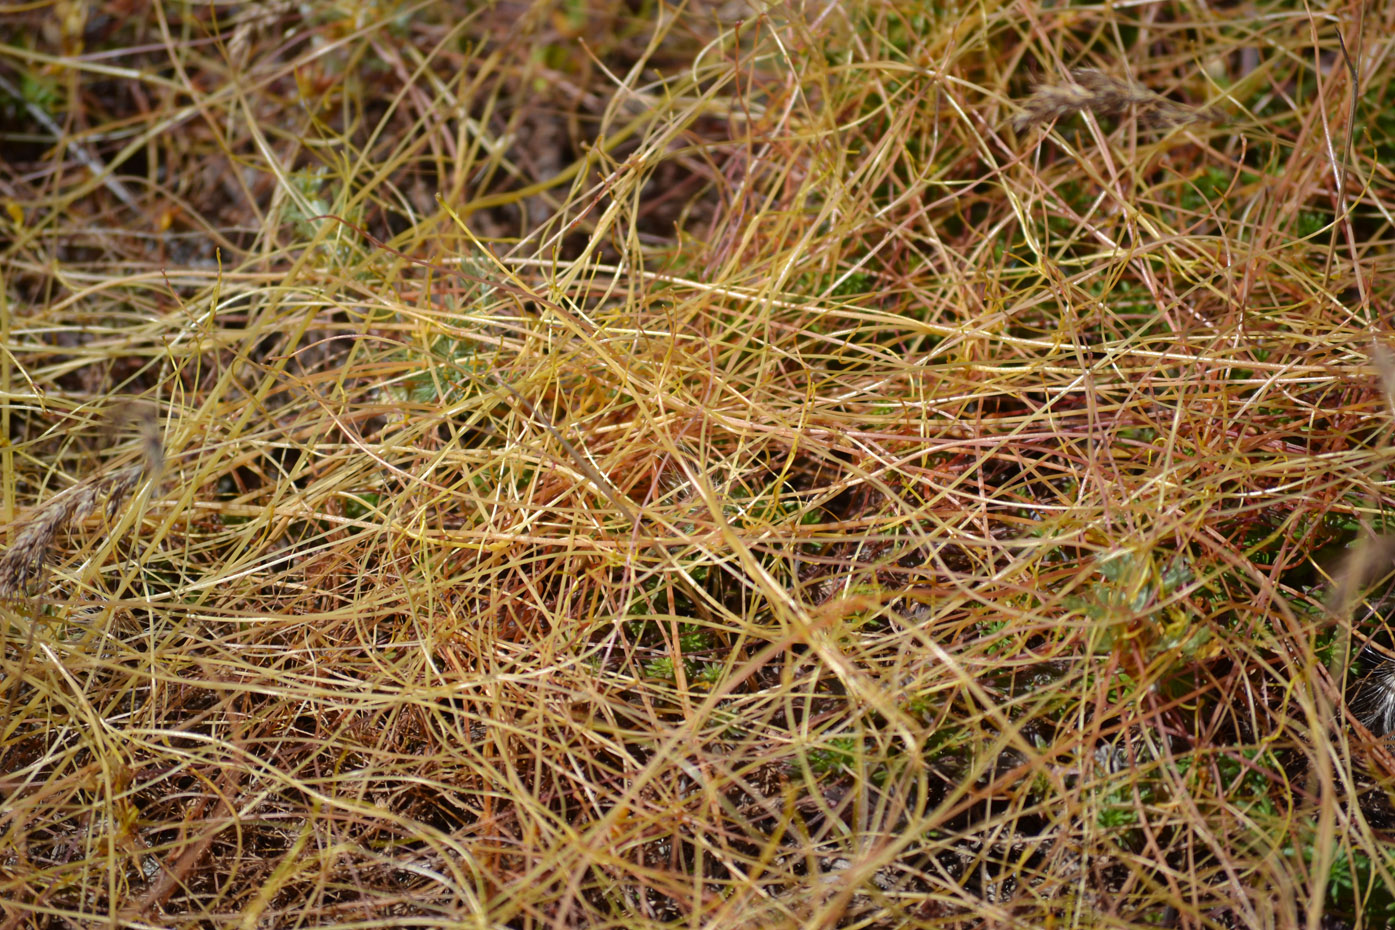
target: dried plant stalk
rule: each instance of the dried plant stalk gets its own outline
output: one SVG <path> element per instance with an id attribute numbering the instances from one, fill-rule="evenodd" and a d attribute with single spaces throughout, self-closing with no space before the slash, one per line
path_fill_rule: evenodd
<path id="1" fill-rule="evenodd" d="M 60 531 L 87 518 L 105 502 L 107 520 L 112 520 L 124 502 L 144 478 L 158 475 L 164 464 L 163 447 L 154 409 L 150 407 L 124 407 L 111 418 L 113 427 L 132 420 L 137 423 L 140 437 L 141 457 L 138 461 L 108 474 L 93 476 L 57 495 L 41 506 L 22 523 L 10 546 L 0 558 L 0 600 L 25 597 L 31 584 L 41 575 L 54 540 Z"/>
<path id="2" fill-rule="evenodd" d="M 1112 76 L 1095 69 L 1077 69 L 1071 72 L 1072 82 L 1056 85 L 1040 84 L 1024 104 L 1024 111 L 1013 120 L 1014 128 L 1018 131 L 1080 112 L 1091 112 L 1101 116 L 1123 116 L 1133 112 L 1143 125 L 1169 129 L 1200 122 L 1222 122 L 1225 116 L 1213 107 L 1202 108 L 1189 106 L 1172 101 L 1138 84 Z"/>

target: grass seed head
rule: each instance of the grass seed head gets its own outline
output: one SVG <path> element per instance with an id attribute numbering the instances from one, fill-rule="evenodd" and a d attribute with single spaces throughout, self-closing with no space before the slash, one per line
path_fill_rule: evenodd
<path id="1" fill-rule="evenodd" d="M 1024 103 L 1024 111 L 1013 120 L 1014 128 L 1019 132 L 1034 125 L 1044 124 L 1076 113 L 1091 112 L 1098 116 L 1121 117 L 1133 112 L 1144 126 L 1170 129 L 1201 122 L 1219 122 L 1223 116 L 1213 108 L 1198 108 L 1174 102 L 1136 83 L 1110 75 L 1096 69 L 1077 69 L 1071 72 L 1072 82 L 1040 85 Z"/>
<path id="2" fill-rule="evenodd" d="M 109 428 L 114 429 L 127 421 L 134 421 L 138 427 L 141 457 L 138 461 L 108 474 L 94 476 L 53 497 L 20 523 L 12 542 L 0 558 L 0 599 L 8 600 L 26 596 L 40 577 L 58 532 L 88 519 L 104 502 L 106 519 L 112 522 L 126 500 L 143 479 L 156 477 L 164 467 L 164 450 L 153 405 L 128 405 L 118 409 L 111 419 Z"/>

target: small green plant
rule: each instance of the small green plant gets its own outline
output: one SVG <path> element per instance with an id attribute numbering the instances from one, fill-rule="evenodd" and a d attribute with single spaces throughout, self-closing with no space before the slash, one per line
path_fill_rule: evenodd
<path id="1" fill-rule="evenodd" d="M 810 767 L 814 773 L 822 775 L 844 773 L 852 770 L 857 763 L 859 740 L 853 737 L 833 737 L 819 747 L 808 750 L 806 754 Z"/>
<path id="2" fill-rule="evenodd" d="M 1360 849 L 1353 850 L 1341 845 L 1336 851 L 1327 882 L 1327 899 L 1333 915 L 1342 915 L 1371 927 L 1387 927 L 1395 925 L 1395 895 L 1385 877 L 1395 870 L 1395 857 L 1384 851 L 1378 858 Z"/>
<path id="3" fill-rule="evenodd" d="M 670 657 L 665 656 L 648 660 L 644 663 L 643 672 L 646 678 L 672 682 L 675 678 L 675 667 L 674 660 Z"/>

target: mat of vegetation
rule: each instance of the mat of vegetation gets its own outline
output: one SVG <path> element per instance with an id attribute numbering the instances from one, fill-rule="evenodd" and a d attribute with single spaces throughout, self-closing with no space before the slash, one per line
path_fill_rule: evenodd
<path id="1" fill-rule="evenodd" d="M 0 927 L 796 927 L 1383 927 L 1395 922 L 1392 640 L 1382 600 L 1391 559 L 1395 190 L 1394 5 L 1343 3 L 776 2 L 195 3 L 63 1 L 0 11 L 0 640 Z"/>

